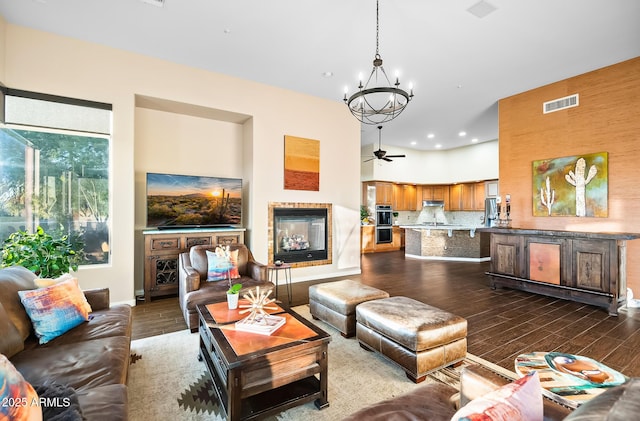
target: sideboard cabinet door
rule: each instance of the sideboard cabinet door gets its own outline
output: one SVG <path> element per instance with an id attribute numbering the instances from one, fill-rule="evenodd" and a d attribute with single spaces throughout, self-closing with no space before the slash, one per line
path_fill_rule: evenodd
<path id="1" fill-rule="evenodd" d="M 602 241 L 584 240 L 580 240 L 573 240 L 572 265 L 573 271 L 572 286 L 578 288 L 607 293 L 614 293 L 612 286 L 610 285 L 611 271 L 615 271 L 613 279 L 617 279 L 617 263 L 611 259 L 616 259 L 615 241 Z M 612 244 L 614 248 L 611 250 Z"/>
<path id="2" fill-rule="evenodd" d="M 523 265 L 521 260 L 522 258 L 523 238 L 518 236 L 493 234 L 491 238 L 491 272 L 520 277 L 523 276 L 522 271 Z"/>

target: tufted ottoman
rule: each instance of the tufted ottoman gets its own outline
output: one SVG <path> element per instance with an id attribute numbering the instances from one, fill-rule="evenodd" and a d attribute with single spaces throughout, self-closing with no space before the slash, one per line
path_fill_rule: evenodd
<path id="1" fill-rule="evenodd" d="M 406 371 L 407 376 L 416 383 L 423 381 L 429 372 L 457 363 L 465 358 L 467 349 L 466 335 L 467 331 L 467 321 L 461 317 L 406 297 L 391 297 L 363 303 L 356 308 L 356 336 L 361 346 L 366 349 L 376 351 L 398 364 Z"/>
<path id="2" fill-rule="evenodd" d="M 356 322 L 355 311 L 356 306 L 366 301 L 389 297 L 387 292 L 348 279 L 344 280 L 325 283 L 309 286 L 309 298 L 310 312 L 313 317 L 321 320 L 329 324 L 339 330 L 344 337 L 352 337 L 355 333 L 355 326 Z"/>

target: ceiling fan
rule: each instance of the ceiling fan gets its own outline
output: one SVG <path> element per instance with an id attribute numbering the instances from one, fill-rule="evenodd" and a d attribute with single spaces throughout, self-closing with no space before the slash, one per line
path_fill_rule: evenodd
<path id="1" fill-rule="evenodd" d="M 387 155 L 385 151 L 381 149 L 381 131 L 383 127 L 381 125 L 376 127 L 379 129 L 379 149 L 373 152 L 375 156 L 371 158 L 364 161 L 364 162 L 368 162 L 375 159 L 381 159 L 390 162 L 394 160 L 390 159 L 391 158 L 404 158 L 405 156 L 404 154 L 400 155 Z"/>

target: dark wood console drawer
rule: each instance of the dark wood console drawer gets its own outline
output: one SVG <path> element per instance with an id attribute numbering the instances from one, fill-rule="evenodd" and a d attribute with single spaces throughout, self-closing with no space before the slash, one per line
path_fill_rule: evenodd
<path id="1" fill-rule="evenodd" d="M 199 245 L 211 245 L 211 237 L 206 237 L 200 236 L 198 237 L 186 237 L 186 248 L 189 249 L 194 246 Z"/>
<path id="2" fill-rule="evenodd" d="M 150 248 L 155 251 L 160 250 L 180 250 L 180 239 L 177 237 L 173 238 L 152 238 L 151 241 Z"/>

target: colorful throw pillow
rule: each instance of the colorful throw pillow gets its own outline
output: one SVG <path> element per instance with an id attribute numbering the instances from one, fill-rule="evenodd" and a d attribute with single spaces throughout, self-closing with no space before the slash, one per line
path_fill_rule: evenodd
<path id="1" fill-rule="evenodd" d="M 208 265 L 207 281 L 218 281 L 230 279 L 236 279 L 240 278 L 238 267 L 238 250 L 235 250 L 227 252 L 218 247 L 215 252 L 207 250 L 206 252 Z"/>
<path id="2" fill-rule="evenodd" d="M 23 305 L 32 322 L 36 335 L 39 339 L 40 344 L 46 343 L 89 319 L 91 308 L 79 287 L 76 279 L 72 278 L 45 288 L 17 292 Z"/>
<path id="3" fill-rule="evenodd" d="M 5 355 L 0 354 L 0 396 L 1 400 L 0 411 L 0 420 L 23 421 L 39 421 L 43 420 L 42 411 L 39 405 L 39 397 L 34 389 L 22 376 L 15 368 Z"/>
<path id="4" fill-rule="evenodd" d="M 543 421 L 543 404 L 542 391 L 537 371 L 533 371 L 526 376 L 504 386 L 470 402 L 459 410 L 452 418 L 453 421 Z"/>

